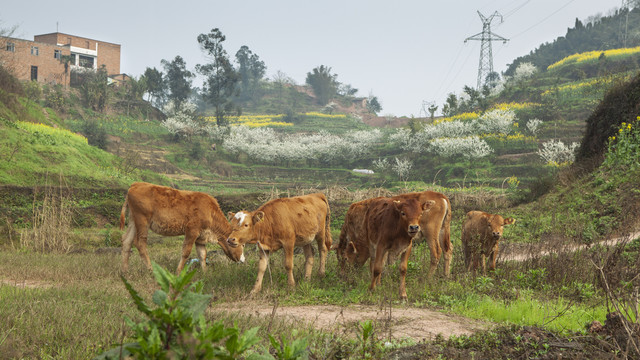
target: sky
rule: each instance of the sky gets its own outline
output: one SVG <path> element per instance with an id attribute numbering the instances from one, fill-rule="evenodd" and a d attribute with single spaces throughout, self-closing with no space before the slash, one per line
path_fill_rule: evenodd
<path id="1" fill-rule="evenodd" d="M 622 5 L 622 0 L 368 0 L 332 0 L 316 1 L 294 0 L 171 1 L 163 0 L 112 0 L 108 1 L 46 0 L 0 0 L 0 28 L 18 27 L 12 36 L 32 41 L 34 35 L 60 32 L 121 45 L 121 72 L 138 77 L 150 66 L 162 70 L 161 59 L 172 60 L 178 55 L 183 57 L 189 70 L 194 71 L 196 65 L 209 62 L 196 41 L 198 35 L 218 27 L 227 38 L 223 45 L 231 60 L 244 44 L 266 64 L 268 79 L 280 71 L 301 85 L 305 83 L 306 74 L 321 65 L 329 66 L 339 82 L 358 89 L 357 97 L 377 96 L 382 106 L 381 115 L 424 117 L 423 103 L 432 102 L 441 107 L 449 93 L 460 94 L 465 85 L 476 87 L 481 41 L 463 41 L 469 37 L 482 32 L 483 26 L 478 11 L 488 18 L 496 11 L 503 17 L 493 17 L 490 31 L 510 41 L 492 41 L 493 70 L 501 74 L 516 57 L 525 55 L 540 45 L 565 35 L 568 28 L 573 27 L 577 18 L 584 22 L 596 15 L 607 15 Z M 203 80 L 200 75 L 193 83 L 198 87 Z"/>

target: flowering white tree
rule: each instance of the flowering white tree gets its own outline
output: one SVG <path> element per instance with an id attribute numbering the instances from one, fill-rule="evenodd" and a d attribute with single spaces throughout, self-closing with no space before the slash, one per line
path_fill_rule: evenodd
<path id="1" fill-rule="evenodd" d="M 529 120 L 526 125 L 526 129 L 534 136 L 536 136 L 539 130 L 539 127 L 542 123 L 542 121 L 536 118 Z"/>
<path id="2" fill-rule="evenodd" d="M 538 154 L 547 164 L 557 166 L 568 163 L 572 163 L 575 158 L 575 151 L 579 145 L 576 141 L 569 145 L 564 144 L 561 140 L 550 140 L 542 144 L 542 147 L 538 150 Z"/>
<path id="3" fill-rule="evenodd" d="M 335 163 L 341 161 L 354 161 L 371 151 L 372 146 L 381 141 L 382 133 L 377 129 L 369 131 L 351 131 L 342 136 L 334 135 L 324 131 L 317 133 L 301 135 L 302 134 L 286 135 L 278 133 L 271 128 L 250 128 L 242 126 L 231 127 L 230 133 L 224 140 L 224 148 L 232 154 L 246 153 L 253 161 L 269 163 L 279 163 L 291 161 L 307 161 L 312 160 L 324 163 Z"/>
<path id="4" fill-rule="evenodd" d="M 185 102 L 178 106 L 174 101 L 169 101 L 164 107 L 162 112 L 168 117 L 162 124 L 170 133 L 178 137 L 188 138 L 194 135 L 199 134 L 204 132 L 204 129 L 196 122 L 196 105 L 189 102 Z"/>
<path id="5" fill-rule="evenodd" d="M 413 164 L 411 160 L 407 159 L 400 159 L 396 157 L 395 159 L 395 163 L 391 166 L 393 171 L 395 172 L 402 181 L 407 181 L 410 171 L 413 166 Z"/>
<path id="6" fill-rule="evenodd" d="M 517 68 L 515 69 L 514 74 L 512 78 L 513 81 L 519 81 L 527 79 L 534 75 L 538 70 L 535 65 L 529 62 L 524 62 L 520 64 L 519 64 Z"/>
<path id="7" fill-rule="evenodd" d="M 475 126 L 479 134 L 499 134 L 508 135 L 513 131 L 514 123 L 516 116 L 514 111 L 510 109 L 495 109 L 485 113 L 475 121 Z"/>
<path id="8" fill-rule="evenodd" d="M 492 153 L 493 151 L 489 145 L 482 139 L 476 136 L 472 136 L 464 138 L 444 138 L 434 139 L 430 144 L 430 151 L 440 156 L 450 158 L 459 156 L 468 159 L 478 159 L 486 156 Z"/>

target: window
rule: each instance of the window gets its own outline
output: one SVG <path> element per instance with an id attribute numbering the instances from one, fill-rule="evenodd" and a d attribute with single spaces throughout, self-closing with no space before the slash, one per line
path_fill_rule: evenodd
<path id="1" fill-rule="evenodd" d="M 54 58 L 60 60 L 61 58 L 61 50 L 54 50 Z"/>
<path id="2" fill-rule="evenodd" d="M 37 56 L 39 55 L 39 51 L 38 47 L 34 46 L 32 46 L 31 49 L 31 54 Z"/>
<path id="3" fill-rule="evenodd" d="M 15 52 L 15 44 L 11 42 L 8 42 L 6 45 L 6 51 Z"/>
<path id="4" fill-rule="evenodd" d="M 37 81 L 38 75 L 38 67 L 36 66 L 31 66 L 31 80 L 33 81 Z"/>
<path id="5" fill-rule="evenodd" d="M 94 58 L 89 56 L 79 55 L 79 66 L 87 68 L 94 68 Z"/>

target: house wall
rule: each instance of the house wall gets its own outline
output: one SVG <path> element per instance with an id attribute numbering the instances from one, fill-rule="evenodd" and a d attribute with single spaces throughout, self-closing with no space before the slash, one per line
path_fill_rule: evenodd
<path id="1" fill-rule="evenodd" d="M 2 37 L 0 40 L 0 61 L 4 67 L 10 71 L 20 80 L 27 81 L 31 81 L 31 66 L 37 66 L 37 81 L 41 83 L 50 83 L 61 84 L 67 86 L 69 85 L 69 72 L 65 70 L 65 65 L 61 60 L 54 58 L 54 51 L 59 50 L 62 56 L 71 54 L 69 48 L 50 44 L 19 39 Z M 7 46 L 10 42 L 14 44 L 14 52 L 7 51 Z M 37 55 L 31 53 L 32 47 L 37 47 L 39 51 Z"/>
<path id="2" fill-rule="evenodd" d="M 44 42 L 54 44 L 69 46 L 73 48 L 85 49 L 97 53 L 96 68 L 100 68 L 104 64 L 108 75 L 120 74 L 120 61 L 121 47 L 120 45 L 67 34 L 61 33 L 52 33 L 50 34 L 37 35 L 33 37 L 35 41 Z"/>

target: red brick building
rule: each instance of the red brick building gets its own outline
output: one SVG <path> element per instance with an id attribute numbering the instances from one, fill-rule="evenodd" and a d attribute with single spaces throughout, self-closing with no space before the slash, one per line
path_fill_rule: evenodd
<path id="1" fill-rule="evenodd" d="M 44 83 L 51 83 L 69 85 L 71 71 L 83 71 L 87 69 L 97 69 L 104 65 L 109 76 L 120 74 L 120 45 L 62 33 L 56 33 L 36 35 L 33 41 L 4 37 L 0 37 L 0 63 L 19 79 L 27 81 L 32 80 Z"/>

